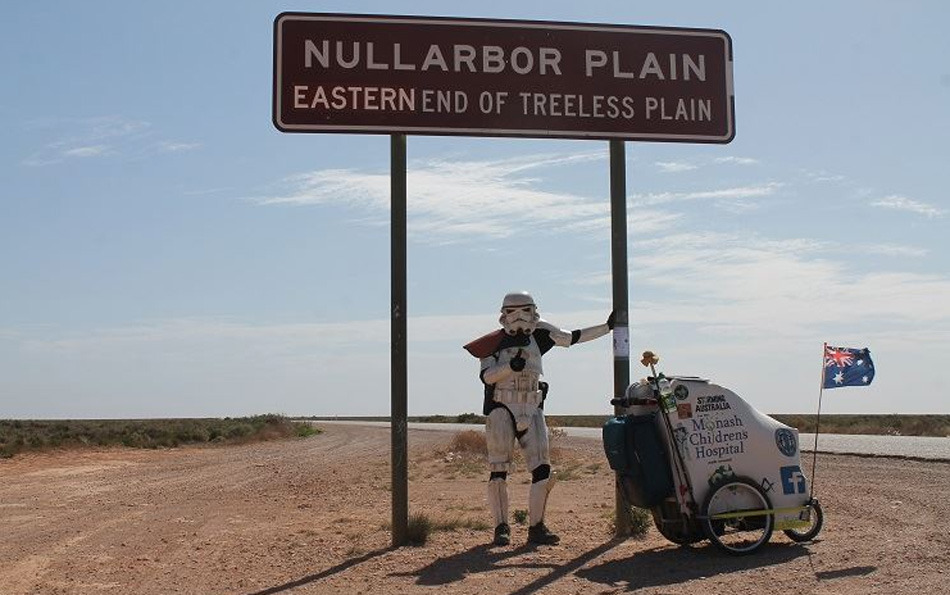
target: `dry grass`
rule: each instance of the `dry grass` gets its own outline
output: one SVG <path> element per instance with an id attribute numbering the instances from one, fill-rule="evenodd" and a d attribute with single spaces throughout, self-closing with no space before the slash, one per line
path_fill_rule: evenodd
<path id="1" fill-rule="evenodd" d="M 250 417 L 213 419 L 94 420 L 0 420 L 0 457 L 11 457 L 18 452 L 62 448 L 80 448 L 92 446 L 122 446 L 138 448 L 171 448 L 189 444 L 213 443 L 236 444 L 296 437 L 307 437 L 322 432 L 308 423 L 294 422 L 282 415 L 267 414 Z"/>
<path id="2" fill-rule="evenodd" d="M 889 435 L 950 437 L 950 415 L 944 414 L 832 414 L 822 413 L 820 423 L 821 433 L 848 434 Z M 609 417 L 605 415 L 564 415 L 560 416 L 545 416 L 549 427 L 601 427 Z M 814 433 L 816 418 L 815 413 L 795 414 L 768 413 L 770 416 L 785 424 L 796 428 L 803 433 Z"/>
<path id="3" fill-rule="evenodd" d="M 406 537 L 409 545 L 416 546 L 424 546 L 433 532 L 452 532 L 467 529 L 477 531 L 483 531 L 489 529 L 490 525 L 482 520 L 465 517 L 458 515 L 446 518 L 433 518 L 425 513 L 412 513 L 408 520 Z M 382 528 L 387 531 L 392 531 L 392 523 L 388 521 L 382 524 Z"/>
<path id="4" fill-rule="evenodd" d="M 446 448 L 436 452 L 434 456 L 444 464 L 444 472 L 448 472 L 448 478 L 452 479 L 460 476 L 469 477 L 487 472 L 487 444 L 484 431 L 466 430 L 455 434 Z M 587 474 L 596 474 L 602 466 L 579 461 L 573 456 L 570 449 L 560 445 L 567 433 L 557 427 L 549 429 L 549 456 L 559 480 L 569 481 Z M 521 448 L 515 447 L 512 461 L 512 471 L 524 466 L 524 458 Z"/>
<path id="5" fill-rule="evenodd" d="M 463 529 L 467 529 L 481 531 L 491 528 L 489 524 L 483 520 L 479 519 L 474 519 L 462 516 L 454 516 L 447 518 L 437 518 L 432 523 L 432 529 L 435 531 L 445 531 L 449 532 L 456 531 Z"/>
<path id="6" fill-rule="evenodd" d="M 415 546 L 421 546 L 426 543 L 432 530 L 432 523 L 427 515 L 420 513 L 411 514 L 408 520 L 407 531 L 406 537 L 409 544 Z"/>
<path id="7" fill-rule="evenodd" d="M 825 433 L 883 435 L 950 437 L 950 415 L 897 415 L 822 414 L 820 421 L 820 432 Z M 785 424 L 798 428 L 800 432 L 814 433 L 817 417 L 813 414 L 776 414 L 771 416 Z"/>
<path id="8" fill-rule="evenodd" d="M 640 508 L 631 506 L 627 509 L 630 532 L 629 536 L 636 539 L 641 539 L 645 537 L 653 525 L 653 520 L 651 512 L 647 509 Z M 610 527 L 611 533 L 616 533 L 617 522 L 616 511 L 616 507 L 610 506 L 605 508 L 602 517 L 610 522 Z"/>
<path id="9" fill-rule="evenodd" d="M 445 469 L 449 474 L 448 478 L 453 479 L 459 475 L 469 477 L 484 472 L 487 467 L 487 443 L 483 432 L 471 430 L 456 433 L 446 448 L 436 452 L 435 456 L 445 464 Z"/>
<path id="10" fill-rule="evenodd" d="M 483 456 L 487 456 L 487 441 L 484 433 L 472 430 L 466 430 L 456 434 L 449 446 L 449 450 L 456 453 L 468 455 Z"/>

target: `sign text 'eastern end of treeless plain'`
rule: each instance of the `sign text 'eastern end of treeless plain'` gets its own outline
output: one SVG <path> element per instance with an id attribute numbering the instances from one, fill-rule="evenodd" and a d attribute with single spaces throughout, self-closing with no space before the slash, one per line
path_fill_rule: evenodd
<path id="1" fill-rule="evenodd" d="M 725 32 L 718 30 L 444 18 L 285 13 L 275 19 L 273 117 L 276 127 L 283 132 L 332 132 L 621 139 L 630 140 L 729 143 L 735 135 L 731 40 Z"/>

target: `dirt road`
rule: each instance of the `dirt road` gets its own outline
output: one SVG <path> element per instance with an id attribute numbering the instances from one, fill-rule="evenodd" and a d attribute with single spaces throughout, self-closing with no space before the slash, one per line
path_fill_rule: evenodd
<path id="1" fill-rule="evenodd" d="M 652 529 L 644 540 L 611 541 L 613 482 L 597 440 L 555 437 L 555 464 L 563 474 L 549 505 L 548 523 L 563 536 L 560 547 L 526 548 L 526 527 L 515 525 L 512 547 L 492 548 L 484 497 L 485 470 L 478 463 L 449 451 L 452 434 L 410 431 L 410 508 L 457 530 L 434 532 L 426 546 L 390 549 L 389 433 L 385 429 L 327 425 L 323 434 L 308 439 L 241 446 L 147 451 L 121 449 L 24 455 L 0 462 L 0 593 L 270 594 L 275 593 L 624 593 L 911 593 L 918 595 L 946 592 L 950 573 L 950 464 L 824 455 L 819 459 L 818 490 L 826 513 L 825 527 L 817 543 L 798 546 L 778 532 L 763 551 L 745 558 L 729 557 L 704 544 L 691 549 L 672 546 Z M 511 510 L 525 509 L 529 474 L 521 467 L 513 473 Z"/>

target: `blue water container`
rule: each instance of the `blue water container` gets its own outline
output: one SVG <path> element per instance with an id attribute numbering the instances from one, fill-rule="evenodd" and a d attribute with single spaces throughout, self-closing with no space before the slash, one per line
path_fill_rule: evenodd
<path id="1" fill-rule="evenodd" d="M 610 467 L 620 475 L 623 488 L 629 502 L 635 506 L 646 508 L 655 506 L 674 493 L 673 483 L 666 452 L 657 429 L 655 412 L 644 415 L 615 417 L 608 420 L 603 427 L 603 445 Z"/>

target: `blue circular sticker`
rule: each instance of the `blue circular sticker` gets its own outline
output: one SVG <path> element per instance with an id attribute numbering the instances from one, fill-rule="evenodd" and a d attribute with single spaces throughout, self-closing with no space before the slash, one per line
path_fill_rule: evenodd
<path id="1" fill-rule="evenodd" d="M 780 452 L 784 455 L 790 457 L 795 455 L 798 449 L 796 434 L 791 430 L 782 428 L 775 431 L 775 438 L 776 444 Z"/>

